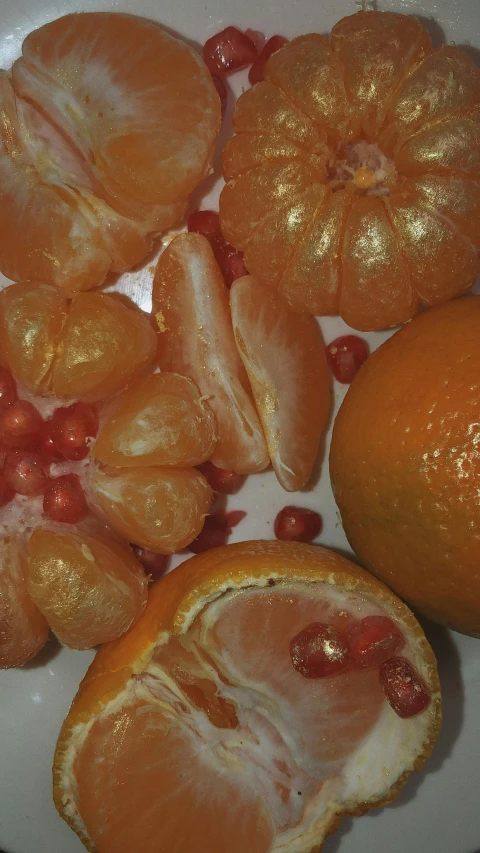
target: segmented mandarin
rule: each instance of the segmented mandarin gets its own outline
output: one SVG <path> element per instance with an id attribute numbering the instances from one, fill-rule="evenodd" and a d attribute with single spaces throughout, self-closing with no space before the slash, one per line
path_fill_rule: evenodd
<path id="1" fill-rule="evenodd" d="M 4 475 L 5 481 L 11 488 L 16 493 L 27 496 L 33 496 L 42 494 L 46 490 L 48 479 L 45 470 L 45 462 L 43 457 L 38 453 L 26 450 L 18 450 L 10 452 L 5 460 Z"/>
<path id="2" fill-rule="evenodd" d="M 69 294 L 99 285 L 110 270 L 120 272 L 141 261 L 150 250 L 154 236 L 181 221 L 189 195 L 210 171 L 215 139 L 220 125 L 220 103 L 211 76 L 195 50 L 151 21 L 133 15 L 104 13 L 69 14 L 34 30 L 23 42 L 22 54 L 10 72 L 0 73 L 0 160 L 2 205 L 0 211 L 0 264 L 3 273 L 12 280 L 54 283 Z"/>
<path id="3" fill-rule="evenodd" d="M 45 517 L 57 522 L 72 524 L 77 524 L 87 511 L 87 505 L 83 489 L 78 475 L 72 473 L 56 477 L 49 482 L 44 490 L 43 511 Z"/>
<path id="4" fill-rule="evenodd" d="M 352 328 L 367 330 L 391 327 L 412 317 L 421 305 L 431 306 L 464 292 L 473 284 L 479 271 L 480 225 L 480 71 L 465 50 L 449 44 L 432 51 L 428 32 L 415 17 L 384 12 L 361 11 L 336 23 L 329 38 L 315 34 L 302 35 L 277 50 L 265 63 L 264 78 L 238 99 L 233 119 L 235 135 L 222 152 L 226 184 L 220 196 L 220 218 L 224 237 L 244 255 L 247 269 L 270 286 L 275 286 L 298 311 L 321 315 L 339 313 Z"/>

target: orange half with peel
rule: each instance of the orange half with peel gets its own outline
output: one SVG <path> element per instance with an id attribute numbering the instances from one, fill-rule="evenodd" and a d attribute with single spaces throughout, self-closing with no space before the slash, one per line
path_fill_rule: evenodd
<path id="1" fill-rule="evenodd" d="M 297 310 L 319 315 L 340 314 L 349 325 L 362 331 L 390 327 L 411 318 L 422 304 L 428 306 L 445 301 L 471 288 L 479 272 L 480 219 L 480 69 L 463 49 L 449 44 L 433 51 L 428 33 L 415 17 L 383 12 L 363 11 L 337 22 L 328 38 L 314 33 L 298 37 L 273 54 L 265 65 L 264 80 L 245 92 L 237 102 L 233 120 L 235 134 L 223 151 L 223 165 L 226 184 L 220 199 L 221 226 L 226 239 L 244 253 L 247 270 L 277 288 Z"/>
<path id="2" fill-rule="evenodd" d="M 218 548 L 190 559 L 153 588 L 144 615 L 124 637 L 101 648 L 81 685 L 59 737 L 54 760 L 54 798 L 57 809 L 92 853 L 122 853 L 133 850 L 214 853 L 272 853 L 302 853 L 319 847 L 343 814 L 358 814 L 392 801 L 408 776 L 428 758 L 438 733 L 441 716 L 439 686 L 434 655 L 412 613 L 383 584 L 339 555 L 316 546 L 257 541 Z M 370 617 L 387 619 L 403 637 L 402 658 L 422 682 L 428 705 L 413 717 L 400 718 L 383 694 L 377 668 L 351 667 L 328 677 L 305 678 L 295 666 L 290 643 L 309 624 L 325 623 L 331 631 L 347 633 Z"/>

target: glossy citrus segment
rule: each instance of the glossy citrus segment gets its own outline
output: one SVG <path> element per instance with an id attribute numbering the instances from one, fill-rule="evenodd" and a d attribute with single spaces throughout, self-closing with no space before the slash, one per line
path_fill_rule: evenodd
<path id="1" fill-rule="evenodd" d="M 103 425 L 95 444 L 93 455 L 101 462 L 118 467 L 165 465 L 184 467 L 199 465 L 211 456 L 216 442 L 216 425 L 213 413 L 191 379 L 172 373 L 158 373 L 144 377 L 128 390 L 123 393 L 116 403 L 114 410 Z"/>
<path id="2" fill-rule="evenodd" d="M 28 591 L 32 600 L 47 619 L 53 631 L 62 643 L 72 648 L 83 649 L 111 640 L 127 629 L 138 617 L 145 605 L 147 581 L 142 569 L 128 548 L 113 541 L 85 535 L 38 529 L 33 532 L 28 544 Z"/>
<path id="3" fill-rule="evenodd" d="M 0 668 L 20 665 L 36 655 L 48 638 L 49 628 L 47 621 L 28 595 L 27 588 L 27 556 L 19 541 L 4 535 L 0 540 L 0 556 L 2 569 L 0 577 Z"/>
<path id="4" fill-rule="evenodd" d="M 480 317 L 480 296 L 451 301 L 418 317 L 371 354 L 354 380 L 335 421 L 330 457 L 332 485 L 345 531 L 360 560 L 426 616 L 465 633 L 480 635 L 480 578 L 478 572 L 479 547 L 476 532 L 479 522 L 477 483 L 479 473 L 477 412 L 479 403 L 478 376 L 480 361 L 477 340 Z"/>
<path id="5" fill-rule="evenodd" d="M 211 490 L 203 476 L 193 468 L 176 469 L 172 468 L 149 467 L 118 469 L 105 466 L 92 471 L 90 484 L 93 499 L 105 515 L 110 525 L 128 541 L 159 553 L 172 553 L 184 547 L 199 534 L 211 502 Z"/>
<path id="6" fill-rule="evenodd" d="M 323 337 L 315 319 L 292 311 L 282 297 L 264 287 L 250 275 L 239 280 L 233 284 L 230 295 L 233 328 L 238 349 L 248 374 L 265 435 L 271 461 L 280 484 L 290 492 L 304 487 L 311 474 L 330 409 L 330 386 Z"/>
<path id="7" fill-rule="evenodd" d="M 250 473 L 264 469 L 268 464 L 268 455 L 259 420 L 254 405 L 246 374 L 234 341 L 228 298 L 228 292 L 208 241 L 201 234 L 189 233 L 175 238 L 160 257 L 155 276 L 153 291 L 153 308 L 159 330 L 157 359 L 162 370 L 177 372 L 191 378 L 206 398 L 216 417 L 218 432 L 218 441 L 211 459 L 215 465 L 239 473 Z"/>
<path id="8" fill-rule="evenodd" d="M 215 853 L 228 850 L 267 853 L 276 847 L 290 853 L 320 845 L 342 812 L 363 813 L 366 805 L 380 805 L 395 796 L 409 771 L 423 762 L 437 736 L 440 710 L 435 660 L 418 624 L 404 605 L 368 574 L 337 555 L 320 548 L 265 542 L 250 542 L 216 549 L 187 561 L 152 589 L 145 614 L 125 637 L 101 650 L 86 676 L 60 734 L 54 762 L 54 798 L 58 809 L 87 845 L 101 853 L 129 848 L 152 853 L 163 848 L 188 853 L 196 843 Z M 311 621 L 327 620 L 333 630 L 345 632 L 361 618 L 376 614 L 389 615 L 407 640 L 402 653 L 424 681 L 428 704 L 416 715 L 402 720 L 390 705 L 380 685 L 378 671 L 345 671 L 327 678 L 305 679 L 292 665 L 289 641 Z M 395 702 L 399 687 L 388 683 Z"/>

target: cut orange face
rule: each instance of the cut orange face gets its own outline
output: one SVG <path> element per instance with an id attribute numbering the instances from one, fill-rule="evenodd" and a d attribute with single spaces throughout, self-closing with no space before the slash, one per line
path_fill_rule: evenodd
<path id="1" fill-rule="evenodd" d="M 219 467 L 241 474 L 247 474 L 263 470 L 269 464 L 268 453 L 246 373 L 235 344 L 229 306 L 228 292 L 208 241 L 200 234 L 191 233 L 181 235 L 174 239 L 160 257 L 155 276 L 153 290 L 153 308 L 158 328 L 158 363 L 162 370 L 172 371 L 191 378 L 207 400 L 217 418 L 218 440 L 211 459 Z"/>
<path id="2" fill-rule="evenodd" d="M 220 102 L 209 72 L 195 51 L 151 21 L 130 15 L 106 13 L 69 14 L 34 31 L 24 40 L 22 57 L 15 62 L 11 75 L 0 73 L 0 252 L 2 273 L 14 280 L 47 281 L 72 292 L 100 284 L 110 269 L 122 272 L 141 260 L 149 250 L 154 236 L 181 220 L 189 194 L 210 171 L 214 143 L 220 124 Z"/>
<path id="3" fill-rule="evenodd" d="M 235 340 L 248 375 L 266 439 L 271 461 L 280 484 L 288 491 L 295 491 L 305 486 L 309 479 L 318 453 L 320 441 L 330 410 L 330 382 L 323 339 L 319 326 L 314 318 L 294 312 L 282 297 L 251 276 L 235 281 L 229 294 Z"/>
<path id="4" fill-rule="evenodd" d="M 269 853 L 274 850 L 296 853 L 319 848 L 342 814 L 358 814 L 393 800 L 409 773 L 423 764 L 437 737 L 440 718 L 440 696 L 434 656 L 418 624 L 408 609 L 378 581 L 337 554 L 311 546 L 252 541 L 217 549 L 189 560 L 153 588 L 145 613 L 128 634 L 100 651 L 85 678 L 60 733 L 54 761 L 54 795 L 57 808 L 91 852 L 106 853 L 140 850 L 151 853 L 159 850 Z M 306 649 L 305 638 L 313 629 L 317 646 Z"/>
<path id="5" fill-rule="evenodd" d="M 264 80 L 245 92 L 237 102 L 233 119 L 235 135 L 227 144 L 222 158 L 226 183 L 220 198 L 220 219 L 225 238 L 244 253 L 247 270 L 278 289 L 296 310 L 318 315 L 339 314 L 355 329 L 372 330 L 396 325 L 413 317 L 421 304 L 429 306 L 443 302 L 471 288 L 479 272 L 480 224 L 480 70 L 466 52 L 451 44 L 432 51 L 428 33 L 415 17 L 383 12 L 362 11 L 338 21 L 328 38 L 314 33 L 298 37 L 273 54 L 265 65 Z"/>

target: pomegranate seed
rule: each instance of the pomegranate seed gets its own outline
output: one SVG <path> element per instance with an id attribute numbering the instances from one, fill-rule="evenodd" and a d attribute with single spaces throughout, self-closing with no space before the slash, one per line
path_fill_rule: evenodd
<path id="1" fill-rule="evenodd" d="M 234 528 L 245 518 L 247 514 L 245 511 L 237 510 L 232 510 L 225 514 L 225 517 L 229 528 Z"/>
<path id="2" fill-rule="evenodd" d="M 197 466 L 198 470 L 202 473 L 214 492 L 231 495 L 237 493 L 247 478 L 243 475 L 237 474 L 233 472 L 216 466 L 211 461 L 207 461 Z"/>
<path id="3" fill-rule="evenodd" d="M 215 75 L 212 75 L 212 80 L 216 89 L 220 99 L 221 109 L 221 116 L 223 120 L 225 114 L 227 106 L 228 100 L 228 94 L 227 89 L 223 80 L 219 77 Z"/>
<path id="4" fill-rule="evenodd" d="M 304 542 L 311 542 L 317 537 L 322 528 L 322 518 L 318 513 L 310 509 L 290 505 L 285 507 L 277 514 L 274 524 L 274 528 L 275 536 L 280 540 Z"/>
<path id="5" fill-rule="evenodd" d="M 0 507 L 1 507 L 7 504 L 14 498 L 15 492 L 7 482 L 5 478 L 4 472 L 0 470 Z"/>
<path id="6" fill-rule="evenodd" d="M 39 453 L 42 455 L 47 463 L 58 462 L 64 458 L 57 449 L 50 434 L 51 421 L 44 423 L 41 433 L 37 448 Z"/>
<path id="7" fill-rule="evenodd" d="M 9 453 L 6 459 L 4 471 L 5 481 L 16 493 L 27 496 L 33 496 L 42 494 L 45 490 L 48 481 L 46 476 L 44 460 L 39 453 L 26 450 L 17 450 Z"/>
<path id="8" fill-rule="evenodd" d="M 381 664 L 379 671 L 379 682 L 386 697 L 393 710 L 402 718 L 409 718 L 423 711 L 430 703 L 431 699 L 428 689 L 412 664 L 405 657 L 393 657 Z"/>
<path id="9" fill-rule="evenodd" d="M 212 75 L 236 71 L 253 63 L 257 55 L 257 48 L 251 39 L 244 33 L 233 26 L 229 26 L 206 41 L 203 50 L 203 58 Z"/>
<path id="10" fill-rule="evenodd" d="M 5 366 L 0 366 L 0 407 L 3 408 L 7 407 L 17 399 L 17 390 L 15 381 L 11 372 Z"/>
<path id="11" fill-rule="evenodd" d="M 215 547 L 225 545 L 231 532 L 226 516 L 222 513 L 217 513 L 206 517 L 203 529 L 199 534 L 188 546 L 189 550 L 196 554 L 203 552 Z"/>
<path id="12" fill-rule="evenodd" d="M 139 546 L 131 545 L 137 559 L 154 582 L 164 575 L 168 568 L 171 559 L 170 555 L 156 553 Z"/>
<path id="13" fill-rule="evenodd" d="M 250 68 L 248 77 L 251 85 L 263 81 L 265 65 L 270 56 L 284 46 L 289 41 L 284 37 L 279 35 L 275 35 L 268 40 L 260 51 L 259 55 Z"/>
<path id="14" fill-rule="evenodd" d="M 357 669 L 376 669 L 404 646 L 405 640 L 400 630 L 390 618 L 379 615 L 374 615 L 363 618 L 348 632 L 348 639 L 351 651 L 352 663 Z"/>
<path id="15" fill-rule="evenodd" d="M 49 425 L 49 431 L 54 445 L 64 458 L 76 461 L 86 458 L 89 452 L 88 439 L 96 436 L 99 424 L 97 412 L 90 404 L 78 402 L 69 406 L 56 409 Z"/>
<path id="16" fill-rule="evenodd" d="M 87 508 L 85 497 L 79 478 L 76 474 L 66 474 L 58 477 L 49 482 L 44 494 L 43 507 L 43 512 L 46 517 L 54 521 L 73 524 L 79 521 L 84 514 Z"/>
<path id="17" fill-rule="evenodd" d="M 243 257 L 243 253 L 235 250 L 234 247 L 227 243 L 225 243 L 217 248 L 215 252 L 216 259 L 228 288 L 230 288 L 234 281 L 243 276 L 248 275 L 248 271 L 244 263 Z"/>
<path id="18" fill-rule="evenodd" d="M 368 345 L 363 339 L 353 335 L 346 335 L 336 339 L 327 346 L 326 350 L 327 356 L 327 360 L 334 376 L 340 383 L 345 384 L 351 383 L 361 366 L 366 360 L 369 354 Z"/>
<path id="19" fill-rule="evenodd" d="M 43 425 L 42 417 L 32 403 L 24 400 L 15 400 L 8 408 L 0 412 L 0 442 L 10 448 L 17 449 L 25 449 L 33 447 L 38 443 L 39 438 Z"/>
<path id="20" fill-rule="evenodd" d="M 208 240 L 215 252 L 226 243 L 225 242 L 220 226 L 219 216 L 217 212 L 209 210 L 200 210 L 190 215 L 187 222 L 188 231 L 202 234 Z"/>
<path id="21" fill-rule="evenodd" d="M 320 678 L 336 675 L 344 670 L 350 662 L 350 653 L 347 638 L 341 631 L 330 625 L 316 622 L 309 625 L 296 635 L 290 642 L 290 655 L 293 666 L 304 678 Z"/>
<path id="22" fill-rule="evenodd" d="M 266 38 L 264 34 L 260 31 L 254 30 L 249 28 L 245 31 L 245 35 L 252 41 L 256 48 L 258 53 L 262 50 L 266 42 Z"/>

